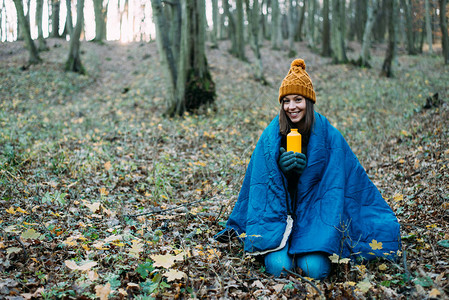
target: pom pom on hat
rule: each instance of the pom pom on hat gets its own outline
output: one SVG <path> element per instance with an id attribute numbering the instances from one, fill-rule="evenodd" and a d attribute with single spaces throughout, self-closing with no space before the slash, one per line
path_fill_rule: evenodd
<path id="1" fill-rule="evenodd" d="M 291 68 L 296 67 L 300 67 L 304 70 L 306 69 L 306 65 L 303 59 L 295 59 L 291 64 Z"/>
<path id="2" fill-rule="evenodd" d="M 287 95 L 293 94 L 300 95 L 309 99 L 314 102 L 316 102 L 316 97 L 312 82 L 309 75 L 305 70 L 306 69 L 306 65 L 303 59 L 296 59 L 291 63 L 291 67 L 287 75 L 283 80 L 279 89 L 279 102 L 281 102 L 282 98 Z"/>

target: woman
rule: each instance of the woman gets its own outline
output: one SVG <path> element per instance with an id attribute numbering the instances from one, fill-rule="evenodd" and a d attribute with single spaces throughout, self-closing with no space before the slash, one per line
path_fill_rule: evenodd
<path id="1" fill-rule="evenodd" d="M 306 66 L 302 59 L 297 59 L 292 62 L 289 72 L 283 80 L 279 90 L 280 113 L 263 132 L 251 157 L 237 202 L 227 222 L 226 228 L 215 236 L 218 241 L 225 242 L 235 235 L 244 243 L 244 250 L 250 254 L 263 256 L 267 273 L 278 276 L 283 272 L 283 268 L 290 270 L 300 268 L 305 275 L 317 279 L 323 279 L 329 275 L 331 264 L 328 256 L 337 254 L 341 257 L 364 261 L 379 257 L 394 258 L 400 246 L 399 224 L 394 214 L 366 173 L 342 136 L 328 121 L 325 117 L 314 111 L 316 97 L 310 77 L 305 70 Z M 302 153 L 286 152 L 286 136 L 292 128 L 297 128 L 302 135 Z"/>

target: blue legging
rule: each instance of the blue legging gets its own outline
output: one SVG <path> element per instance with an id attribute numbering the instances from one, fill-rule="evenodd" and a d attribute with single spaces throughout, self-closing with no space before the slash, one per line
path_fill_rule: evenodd
<path id="1" fill-rule="evenodd" d="M 331 263 L 328 257 L 328 254 L 321 252 L 313 252 L 294 257 L 288 254 L 288 245 L 279 251 L 268 253 L 265 257 L 265 267 L 267 272 L 275 276 L 280 276 L 283 269 L 291 270 L 296 267 L 301 268 L 305 275 L 312 278 L 321 280 L 327 277 L 330 273 Z"/>

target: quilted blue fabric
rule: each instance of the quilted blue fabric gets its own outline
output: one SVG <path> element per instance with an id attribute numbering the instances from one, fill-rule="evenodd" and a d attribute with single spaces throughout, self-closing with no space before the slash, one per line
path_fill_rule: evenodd
<path id="1" fill-rule="evenodd" d="M 319 251 L 351 258 L 361 257 L 367 260 L 383 256 L 394 258 L 400 247 L 400 228 L 396 217 L 375 186 L 368 177 L 365 171 L 339 131 L 332 126 L 324 116 L 315 113 L 316 118 L 307 149 L 307 165 L 298 182 L 296 210 L 292 216 L 293 224 L 289 236 L 289 255 Z M 288 226 L 287 201 L 291 201 L 287 188 L 287 180 L 278 166 L 279 152 L 281 137 L 279 130 L 279 120 L 277 116 L 264 131 L 259 140 L 250 160 L 238 199 L 223 231 L 216 235 L 217 239 L 235 230 L 244 242 L 244 250 L 249 253 L 260 254 L 278 248 L 285 240 L 284 235 Z"/>

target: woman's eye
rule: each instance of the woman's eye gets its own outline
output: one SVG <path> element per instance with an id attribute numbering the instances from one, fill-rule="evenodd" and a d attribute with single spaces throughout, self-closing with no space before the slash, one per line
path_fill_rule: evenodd
<path id="1" fill-rule="evenodd" d="M 290 102 L 290 100 L 284 100 L 283 103 L 285 104 L 289 104 Z"/>
<path id="2" fill-rule="evenodd" d="M 298 103 L 299 103 L 303 100 L 301 98 L 297 98 L 296 101 Z"/>

